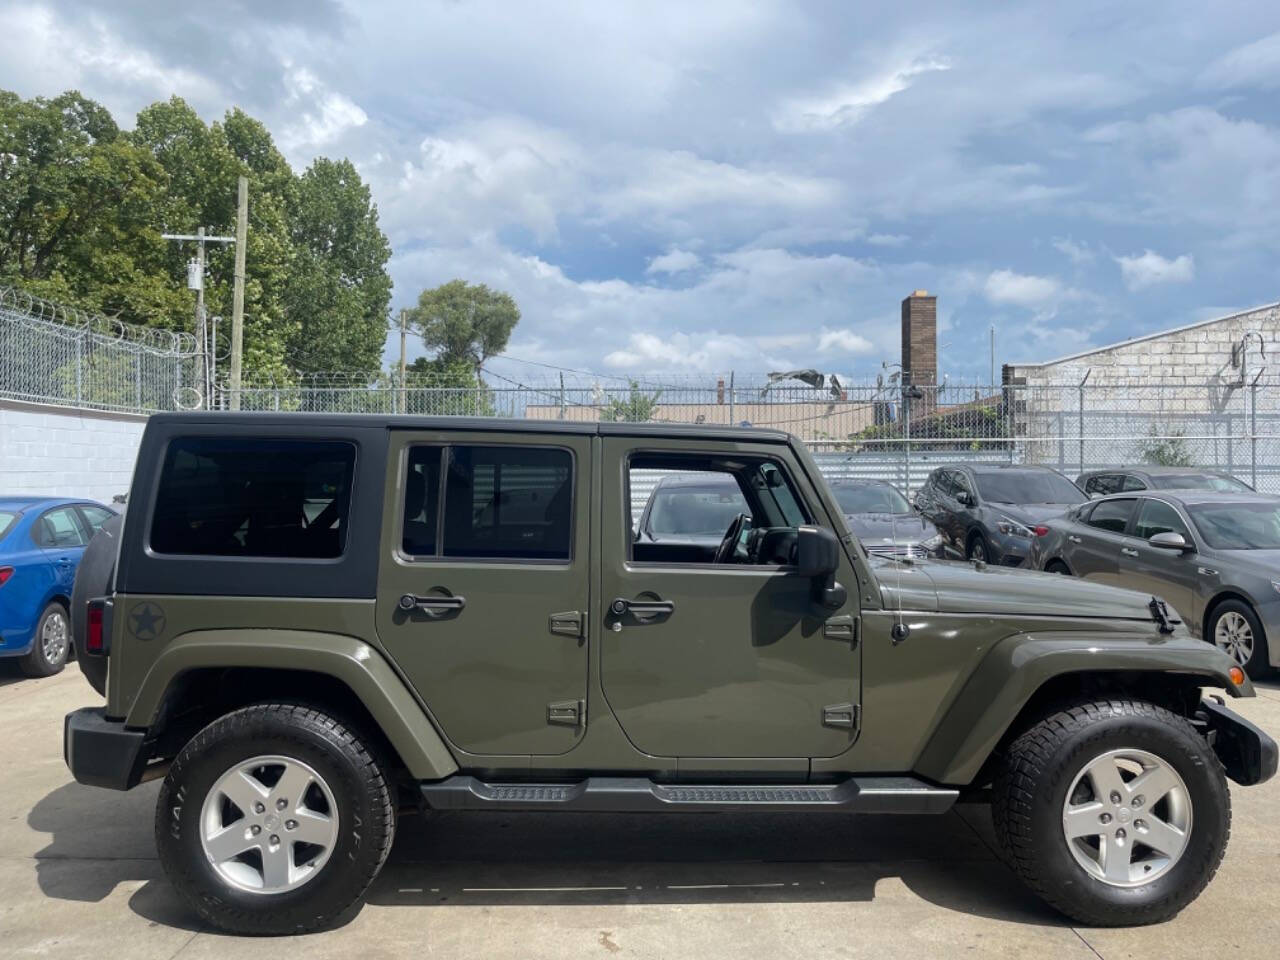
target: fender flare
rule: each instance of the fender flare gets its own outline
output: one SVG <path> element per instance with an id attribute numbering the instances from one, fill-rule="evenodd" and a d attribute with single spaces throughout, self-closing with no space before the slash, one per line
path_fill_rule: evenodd
<path id="1" fill-rule="evenodd" d="M 1149 632 L 1105 636 L 1076 631 L 1057 633 L 1014 634 L 996 643 L 986 655 L 940 719 L 918 760 L 913 772 L 941 784 L 970 784 L 1026 703 L 1048 681 L 1059 676 L 1082 673 L 1135 672 L 1199 677 L 1205 685 L 1223 687 L 1234 696 L 1254 696 L 1250 681 L 1238 686 L 1231 681 L 1228 671 L 1234 662 L 1214 646 L 1186 636 L 1153 642 Z"/>
<path id="2" fill-rule="evenodd" d="M 457 763 L 419 702 L 380 652 L 354 636 L 284 629 L 217 629 L 187 632 L 173 639 L 155 660 L 144 679 L 125 719 L 128 727 L 149 729 L 155 722 L 165 696 L 175 680 L 189 670 L 204 668 L 257 668 L 302 671 L 326 675 L 344 683 L 364 705 L 398 753 L 413 779 L 437 780 L 457 772 Z"/>

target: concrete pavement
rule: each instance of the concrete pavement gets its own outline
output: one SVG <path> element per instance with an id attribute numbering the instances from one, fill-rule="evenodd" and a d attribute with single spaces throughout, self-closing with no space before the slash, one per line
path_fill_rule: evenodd
<path id="1" fill-rule="evenodd" d="M 1161 926 L 1126 930 L 1076 929 L 1024 890 L 997 858 L 986 808 L 969 805 L 942 817 L 666 816 L 453 814 L 403 817 L 391 859 L 362 912 L 347 927 L 292 943 L 223 936 L 197 923 L 161 875 L 151 835 L 156 783 L 123 795 L 71 783 L 61 757 L 62 714 L 96 699 L 74 665 L 58 677 L 36 681 L 21 678 L 12 664 L 0 662 L 0 956 L 148 960 L 266 958 L 304 950 L 307 958 L 433 956 L 456 958 L 677 957 L 854 957 L 1021 956 L 1097 958 L 1274 957 L 1280 937 L 1280 829 L 1280 781 L 1249 789 L 1232 788 L 1235 820 L 1225 862 L 1208 890 L 1177 919 Z M 1270 683 L 1256 700 L 1232 704 L 1274 735 L 1280 735 L 1280 684 Z"/>

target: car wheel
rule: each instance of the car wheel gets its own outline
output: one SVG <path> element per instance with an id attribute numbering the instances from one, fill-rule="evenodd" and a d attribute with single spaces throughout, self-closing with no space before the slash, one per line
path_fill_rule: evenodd
<path id="1" fill-rule="evenodd" d="M 1233 658 L 1252 677 L 1259 677 L 1269 666 L 1266 637 L 1260 621 L 1250 606 L 1242 601 L 1229 599 L 1215 606 L 1208 621 L 1205 639 L 1213 643 Z"/>
<path id="2" fill-rule="evenodd" d="M 1044 568 L 1046 572 L 1068 576 L 1072 575 L 1070 570 L 1064 562 L 1060 560 L 1052 560 Z"/>
<path id="3" fill-rule="evenodd" d="M 1230 801 L 1222 766 L 1204 738 L 1183 718 L 1151 703 L 1119 699 L 1074 706 L 1051 715 L 1022 733 L 1007 748 L 993 788 L 993 818 L 999 839 L 1013 868 L 1032 890 L 1074 921 L 1093 926 L 1140 925 L 1168 920 L 1199 895 L 1220 865 L 1230 831 Z"/>
<path id="4" fill-rule="evenodd" d="M 216 720 L 195 736 L 176 757 L 159 794 L 155 828 L 159 857 L 166 874 L 202 919 L 224 930 L 245 934 L 299 934 L 331 926 L 351 916 L 390 852 L 395 826 L 392 783 L 367 743 L 343 722 L 305 705 L 272 703 L 245 707 Z"/>
<path id="5" fill-rule="evenodd" d="M 980 533 L 974 533 L 970 538 L 967 544 L 966 553 L 967 559 L 973 561 L 990 562 L 990 551 L 985 536 Z"/>
<path id="6" fill-rule="evenodd" d="M 71 641 L 69 617 L 67 610 L 62 604 L 55 601 L 46 606 L 37 622 L 31 651 L 19 661 L 21 669 L 28 677 L 46 677 L 62 672 L 68 658 Z"/>

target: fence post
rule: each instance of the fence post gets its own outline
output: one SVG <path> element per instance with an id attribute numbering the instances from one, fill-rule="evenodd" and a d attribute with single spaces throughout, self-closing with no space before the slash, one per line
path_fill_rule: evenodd
<path id="1" fill-rule="evenodd" d="M 76 402 L 77 406 L 83 405 L 82 372 L 83 350 L 84 335 L 76 336 L 76 381 L 75 385 L 76 393 Z"/>
<path id="2" fill-rule="evenodd" d="M 1266 368 L 1262 367 L 1251 383 L 1250 388 L 1250 433 L 1251 455 L 1251 485 L 1256 491 L 1257 487 L 1257 432 L 1256 415 L 1257 391 L 1258 383 Z"/>
<path id="3" fill-rule="evenodd" d="M 731 369 L 729 380 L 729 423 L 731 426 L 736 425 L 735 404 L 735 372 Z"/>
<path id="4" fill-rule="evenodd" d="M 1086 372 L 1078 387 L 1078 426 L 1079 448 L 1079 473 L 1083 474 L 1085 470 L 1085 452 L 1084 427 L 1085 415 L 1084 402 L 1086 385 L 1092 371 L 1090 367 Z"/>

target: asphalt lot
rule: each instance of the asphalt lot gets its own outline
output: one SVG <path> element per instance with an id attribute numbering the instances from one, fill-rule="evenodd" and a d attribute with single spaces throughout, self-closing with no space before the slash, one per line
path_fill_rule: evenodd
<path id="1" fill-rule="evenodd" d="M 985 807 L 965 807 L 941 817 L 474 815 L 403 816 L 393 853 L 364 910 L 347 926 L 294 944 L 224 936 L 198 925 L 165 881 L 156 860 L 151 827 L 157 783 L 121 795 L 72 783 L 61 758 L 61 716 L 96 699 L 74 664 L 59 677 L 37 681 L 22 678 L 12 663 L 0 662 L 0 956 L 113 960 L 279 957 L 282 952 L 310 957 L 551 957 L 854 957 L 1021 956 L 1097 958 L 1274 957 L 1280 937 L 1280 778 L 1254 789 L 1233 788 L 1234 822 L 1227 858 L 1210 888 L 1176 920 L 1162 926 L 1125 930 L 1076 929 L 1027 893 L 998 860 Z M 1280 737 L 1280 683 L 1270 682 L 1236 708 Z"/>

